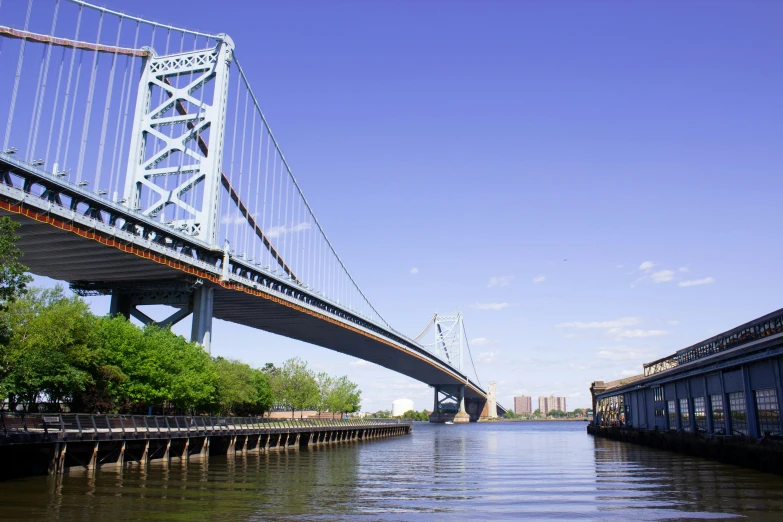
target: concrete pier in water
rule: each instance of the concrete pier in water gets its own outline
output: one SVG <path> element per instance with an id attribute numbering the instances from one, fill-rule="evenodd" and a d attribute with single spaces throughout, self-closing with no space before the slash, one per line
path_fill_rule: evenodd
<path id="1" fill-rule="evenodd" d="M 0 417 L 0 457 L 4 464 L 0 473 L 0 479 L 32 475 L 65 473 L 72 469 L 94 470 L 104 468 L 146 467 L 153 461 L 184 461 L 212 456 L 282 451 L 347 442 L 354 442 L 412 433 L 412 423 L 395 420 L 328 420 L 312 419 L 290 420 L 251 418 L 228 418 L 212 417 L 55 414 L 28 415 L 2 413 Z"/>

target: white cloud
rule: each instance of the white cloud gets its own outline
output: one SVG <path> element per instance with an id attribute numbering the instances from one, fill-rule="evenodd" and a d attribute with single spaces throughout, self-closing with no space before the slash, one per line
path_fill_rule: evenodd
<path id="1" fill-rule="evenodd" d="M 608 331 L 607 334 L 615 336 L 616 340 L 635 338 L 639 338 L 661 336 L 669 335 L 669 332 L 664 330 L 647 330 L 635 329 L 613 328 Z"/>
<path id="2" fill-rule="evenodd" d="M 625 346 L 619 346 L 615 347 L 609 347 L 599 348 L 596 354 L 596 358 L 614 361 L 629 360 L 637 360 L 647 358 L 650 356 L 650 352 L 646 350 L 635 349 Z"/>
<path id="3" fill-rule="evenodd" d="M 532 283 L 534 284 L 538 284 L 543 282 L 546 280 L 546 276 L 542 275 L 540 275 L 534 278 L 533 277 Z"/>
<path id="4" fill-rule="evenodd" d="M 578 328 L 582 329 L 589 328 L 605 328 L 609 329 L 635 325 L 641 323 L 641 317 L 624 317 L 616 320 L 604 321 L 582 322 L 581 321 L 560 323 L 554 326 L 558 328 Z"/>
<path id="5" fill-rule="evenodd" d="M 639 266 L 639 270 L 646 272 L 649 272 L 655 265 L 653 262 L 649 261 L 645 261 Z"/>
<path id="6" fill-rule="evenodd" d="M 473 339 L 469 341 L 471 345 L 480 346 L 497 344 L 501 341 L 495 340 L 491 340 L 483 337 L 479 337 Z"/>
<path id="7" fill-rule="evenodd" d="M 626 369 L 628 370 L 623 370 L 619 372 L 618 376 L 623 377 L 629 377 L 638 375 L 642 373 L 640 370 Z"/>
<path id="8" fill-rule="evenodd" d="M 498 355 L 499 355 L 499 351 L 487 351 L 478 353 L 476 358 L 478 362 L 490 363 L 496 360 Z"/>
<path id="9" fill-rule="evenodd" d="M 363 360 L 359 360 L 353 361 L 349 363 L 349 366 L 356 367 L 364 367 L 369 365 L 370 363 L 367 361 Z"/>
<path id="10" fill-rule="evenodd" d="M 656 283 L 668 282 L 674 279 L 675 272 L 672 270 L 663 270 L 656 272 L 652 273 L 650 277 Z"/>
<path id="11" fill-rule="evenodd" d="M 615 266 L 617 267 L 616 268 L 620 269 L 624 268 L 624 265 L 623 264 L 619 264 Z"/>
<path id="12" fill-rule="evenodd" d="M 473 309 L 484 310 L 493 310 L 498 311 L 509 307 L 511 303 L 504 302 L 500 303 L 496 303 L 477 303 L 473 305 Z"/>
<path id="13" fill-rule="evenodd" d="M 488 288 L 497 287 L 504 287 L 508 286 L 513 280 L 515 276 L 495 276 L 491 277 L 487 286 Z"/>
<path id="14" fill-rule="evenodd" d="M 672 325 L 676 325 L 680 324 L 680 321 L 678 320 L 671 320 L 667 321 L 667 324 Z"/>
<path id="15" fill-rule="evenodd" d="M 689 268 L 685 266 L 679 268 L 679 272 L 688 272 L 689 270 Z"/>
<path id="16" fill-rule="evenodd" d="M 409 272 L 411 275 L 415 275 L 419 273 L 419 269 L 416 267 L 412 267 Z"/>
<path id="17" fill-rule="evenodd" d="M 308 230 L 312 227 L 309 222 L 301 222 L 290 227 L 284 226 L 272 227 L 266 231 L 266 236 L 270 238 L 276 238 L 290 233 L 294 233 L 302 231 Z"/>
<path id="18" fill-rule="evenodd" d="M 702 279 L 682 281 L 678 283 L 678 286 L 683 287 L 699 286 L 700 285 L 713 284 L 715 281 L 715 279 L 711 277 L 707 277 Z"/>
<path id="19" fill-rule="evenodd" d="M 247 223 L 247 219 L 238 211 L 232 212 L 221 216 L 221 224 L 240 224 Z"/>

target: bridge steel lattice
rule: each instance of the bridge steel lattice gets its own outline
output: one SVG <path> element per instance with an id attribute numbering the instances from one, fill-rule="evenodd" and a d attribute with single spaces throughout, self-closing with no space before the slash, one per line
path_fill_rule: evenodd
<path id="1" fill-rule="evenodd" d="M 213 317 L 301 340 L 367 360 L 435 386 L 452 387 L 469 402 L 469 413 L 478 417 L 487 393 L 442 350 L 421 344 L 393 329 L 365 296 L 337 254 L 298 184 L 260 107 L 231 38 L 164 25 L 95 6 L 80 0 L 0 1 L 0 122 L 5 121 L 0 152 L 0 213 L 21 222 L 19 245 L 32 272 L 67 282 L 82 295 L 111 295 L 111 313 L 133 316 L 144 323 L 155 322 L 137 306 L 163 303 L 178 310 L 159 324 L 174 324 L 192 315 L 191 338 L 210 350 Z"/>

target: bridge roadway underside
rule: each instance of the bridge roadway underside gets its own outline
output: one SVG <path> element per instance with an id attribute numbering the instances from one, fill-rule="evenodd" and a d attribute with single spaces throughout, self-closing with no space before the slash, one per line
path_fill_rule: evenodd
<path id="1" fill-rule="evenodd" d="M 236 288 L 237 284 L 224 285 L 204 278 L 205 283 L 214 288 L 214 317 L 320 346 L 371 362 L 431 385 L 456 385 L 465 383 L 423 355 L 409 350 L 323 314 L 309 311 L 262 293 L 261 297 Z M 35 274 L 69 282 L 84 281 L 150 285 L 156 282 L 179 280 L 184 282 L 200 276 L 197 270 L 189 267 L 177 268 L 158 261 L 120 250 L 120 246 L 112 246 L 1 207 L 0 216 L 8 216 L 22 225 L 17 232 L 21 239 L 17 244 L 24 253 L 23 263 Z M 465 398 L 486 401 L 486 396 L 469 384 L 465 389 Z"/>

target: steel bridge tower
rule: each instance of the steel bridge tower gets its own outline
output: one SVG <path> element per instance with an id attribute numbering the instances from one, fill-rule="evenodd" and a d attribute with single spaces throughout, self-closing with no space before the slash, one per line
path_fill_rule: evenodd
<path id="1" fill-rule="evenodd" d="M 233 56 L 234 44 L 230 37 L 220 33 L 216 47 L 159 57 L 150 47 L 144 61 L 138 87 L 123 201 L 125 206 L 146 216 L 170 218 L 166 223 L 213 248 L 217 248 L 221 189 L 221 182 L 229 81 L 229 69 Z M 161 304 L 177 306 L 180 310 L 159 323 L 163 325 L 176 323 L 193 313 L 191 339 L 210 350 L 214 291 L 204 284 L 152 292 L 115 290 L 112 294 L 111 313 L 135 317 L 146 324 L 154 321 L 137 309 L 136 305 Z M 180 156 L 173 166 L 163 166 L 164 159 Z M 160 180 L 174 179 L 172 187 Z"/>

